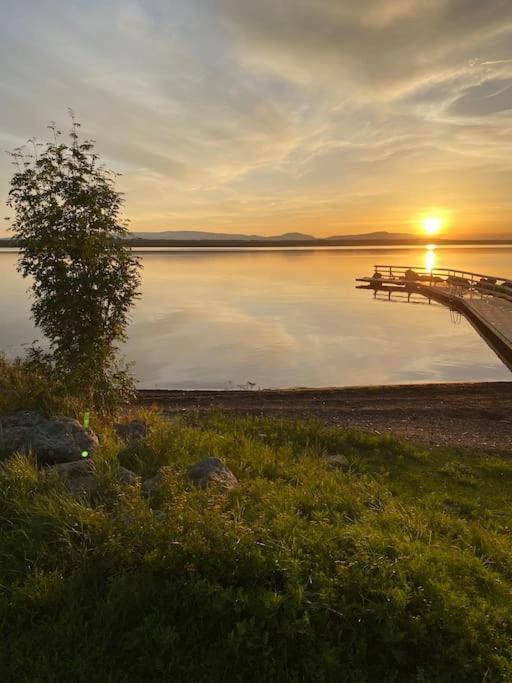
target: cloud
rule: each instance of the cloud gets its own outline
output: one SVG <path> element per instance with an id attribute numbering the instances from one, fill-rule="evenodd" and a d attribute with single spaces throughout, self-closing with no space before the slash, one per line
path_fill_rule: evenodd
<path id="1" fill-rule="evenodd" d="M 22 3 L 4 3 L 0 28 L 0 82 L 2 90 L 1 145 L 8 150 L 34 134 L 44 136 L 46 122 L 55 119 L 64 127 L 66 107 L 72 106 L 108 164 L 124 174 L 119 183 L 127 198 L 126 208 L 134 229 L 200 229 L 272 233 L 296 228 L 321 234 L 352 231 L 362 225 L 374 228 L 409 229 L 419 211 L 448 201 L 463 223 L 468 195 L 475 227 L 491 229 L 496 223 L 484 207 L 507 205 L 499 183 L 494 189 L 485 178 L 510 169 L 512 128 L 503 125 L 510 103 L 512 6 L 509 0 L 357 0 L 260 0 L 246 3 L 235 0 L 131 0 L 91 1 L 27 0 Z M 7 158 L 0 168 L 0 192 L 6 195 L 10 170 Z M 463 187 L 456 177 L 471 176 L 472 187 Z"/>
<path id="2" fill-rule="evenodd" d="M 332 0 L 260 0 L 256 3 L 241 3 L 236 0 L 224 0 L 228 24 L 241 45 L 241 52 L 256 64 L 308 83 L 320 80 L 342 89 L 358 82 L 365 97 L 392 96 L 425 80 L 444 77 L 447 71 L 464 68 L 484 49 L 488 57 L 496 58 L 494 42 L 505 34 L 509 40 L 512 30 L 512 6 L 508 0 L 433 0 L 429 3 L 412 0 L 360 0 L 356 2 L 340 2 Z"/>
<path id="3" fill-rule="evenodd" d="M 453 103 L 450 108 L 450 112 L 457 116 L 488 116 L 512 110 L 512 78 L 510 79 L 492 79 L 468 89 L 457 99 Z"/>

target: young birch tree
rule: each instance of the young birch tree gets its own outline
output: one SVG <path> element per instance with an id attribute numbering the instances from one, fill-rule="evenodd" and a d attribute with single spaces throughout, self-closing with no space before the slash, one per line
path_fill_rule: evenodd
<path id="1" fill-rule="evenodd" d="M 111 409 L 118 401 L 127 399 L 134 390 L 134 383 L 128 371 L 118 360 L 119 345 L 125 339 L 130 310 L 139 294 L 141 264 L 124 243 L 128 228 L 120 216 L 124 196 L 115 189 L 115 174 L 101 165 L 92 140 L 80 140 L 78 123 L 71 114 L 72 124 L 68 141 L 64 141 L 61 133 L 54 124 L 49 126 L 54 139 L 44 145 L 33 140 L 31 154 L 24 148 L 18 148 L 11 153 L 16 169 L 11 181 L 8 204 L 16 214 L 10 229 L 20 249 L 18 269 L 22 276 L 31 278 L 32 317 L 50 343 L 48 353 L 32 350 L 31 358 L 42 359 L 70 394 L 98 409 Z"/>

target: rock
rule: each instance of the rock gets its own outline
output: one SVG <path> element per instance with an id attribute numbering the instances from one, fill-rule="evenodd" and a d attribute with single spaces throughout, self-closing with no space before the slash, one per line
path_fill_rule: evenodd
<path id="1" fill-rule="evenodd" d="M 135 473 L 128 469 L 123 467 L 119 467 L 119 474 L 118 479 L 120 483 L 127 485 L 135 485 L 139 481 L 139 477 Z"/>
<path id="2" fill-rule="evenodd" d="M 156 489 L 162 481 L 162 476 L 159 471 L 155 476 L 147 479 L 143 482 L 141 487 L 144 492 L 149 493 Z"/>
<path id="3" fill-rule="evenodd" d="M 128 423 L 116 425 L 116 431 L 118 436 L 128 443 L 132 444 L 138 442 L 147 436 L 149 430 L 146 424 L 142 421 L 132 421 Z"/>
<path id="4" fill-rule="evenodd" d="M 225 464 L 219 458 L 208 458 L 191 467 L 188 472 L 188 478 L 195 484 L 202 488 L 207 487 L 210 483 L 214 483 L 222 488 L 227 489 L 233 488 L 238 484 L 238 480 Z"/>
<path id="5" fill-rule="evenodd" d="M 98 483 L 92 461 L 89 459 L 84 459 L 79 461 L 57 464 L 47 469 L 49 473 L 54 472 L 64 481 L 72 493 L 77 495 L 82 494 L 92 494 L 98 489 Z M 138 480 L 137 475 L 126 468 L 120 467 L 118 474 L 118 481 L 123 484 L 128 485 L 134 485 Z"/>
<path id="6" fill-rule="evenodd" d="M 210 482 L 215 483 L 221 487 L 226 489 L 230 489 L 237 485 L 238 481 L 234 475 L 220 459 L 216 458 L 209 458 L 192 466 L 187 473 L 190 481 L 204 489 Z M 142 490 L 147 493 L 151 493 L 157 489 L 163 481 L 166 467 L 162 467 L 156 475 L 145 480 L 142 484 Z"/>
<path id="7" fill-rule="evenodd" d="M 328 465 L 334 469 L 342 469 L 344 470 L 349 468 L 350 464 L 347 458 L 342 454 L 335 454 L 333 455 L 327 455 L 325 458 Z"/>
<path id="8" fill-rule="evenodd" d="M 49 473 L 54 472 L 64 481 L 72 493 L 76 495 L 85 494 L 92 494 L 97 490 L 98 484 L 94 469 L 92 463 L 88 458 L 83 460 L 67 463 L 58 464 L 48 469 Z"/>
<path id="9" fill-rule="evenodd" d="M 48 473 L 54 472 L 64 479 L 74 478 L 72 477 L 94 474 L 94 469 L 92 461 L 89 459 L 84 459 L 82 460 L 66 463 L 57 464 L 46 469 Z"/>
<path id="10" fill-rule="evenodd" d="M 141 487 L 144 492 L 150 493 L 159 487 L 163 480 L 163 474 L 167 468 L 165 466 L 160 468 L 159 472 L 154 476 L 147 479 L 143 482 Z"/>
<path id="11" fill-rule="evenodd" d="M 92 456 L 98 445 L 98 437 L 91 431 L 86 429 L 75 419 L 60 416 L 48 419 L 34 411 L 16 413 L 8 416 L 0 417 L 0 453 L 11 454 L 17 452 L 26 454 L 32 452 L 35 456 L 39 464 L 50 464 L 71 462 L 79 460 L 85 451 Z"/>

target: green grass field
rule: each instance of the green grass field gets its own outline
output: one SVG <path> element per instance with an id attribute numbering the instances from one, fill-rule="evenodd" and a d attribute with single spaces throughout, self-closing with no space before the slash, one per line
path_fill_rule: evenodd
<path id="1" fill-rule="evenodd" d="M 27 458 L 12 457 L 0 471 L 0 681 L 512 681 L 512 511 L 511 507 L 512 463 L 480 454 L 425 450 L 390 439 L 331 429 L 316 423 L 298 423 L 262 418 L 231 418 L 213 412 L 207 419 L 194 416 L 167 422 L 151 411 L 137 414 L 153 426 L 149 437 L 128 451 L 105 424 L 91 424 L 102 436 L 102 445 L 95 459 L 101 489 L 93 498 L 74 500 L 59 481 L 43 476 Z M 187 466 L 210 455 L 224 459 L 241 484 L 230 492 L 194 489 L 185 478 Z M 114 478 L 119 462 L 146 478 L 166 464 L 163 485 L 148 498 L 138 486 L 120 486 Z M 345 454 L 350 466 L 336 471 L 326 463 L 326 454 Z M 156 518 L 150 508 L 166 513 Z"/>

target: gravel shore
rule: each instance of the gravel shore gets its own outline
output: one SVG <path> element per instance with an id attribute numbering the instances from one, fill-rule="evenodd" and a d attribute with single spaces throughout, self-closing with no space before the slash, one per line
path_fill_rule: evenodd
<path id="1" fill-rule="evenodd" d="M 333 426 L 353 428 L 381 434 L 392 433 L 402 438 L 430 446 L 476 448 L 495 454 L 512 455 L 512 382 L 486 382 L 482 383 L 450 383 L 339 388 L 246 391 L 183 391 L 145 390 L 139 392 L 139 402 L 143 405 L 157 404 L 166 414 L 172 415 L 194 410 L 201 413 L 215 407 L 232 414 L 274 415 L 295 418 L 318 418 Z"/>

